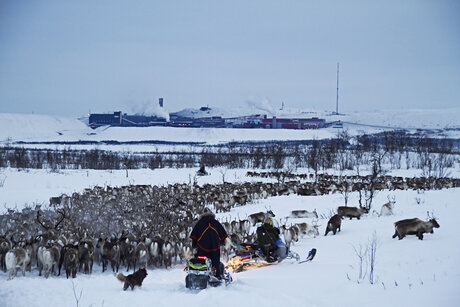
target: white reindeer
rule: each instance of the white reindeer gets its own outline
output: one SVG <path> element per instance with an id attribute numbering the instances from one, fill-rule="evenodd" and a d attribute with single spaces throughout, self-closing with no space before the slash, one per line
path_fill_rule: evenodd
<path id="1" fill-rule="evenodd" d="M 382 204 L 380 215 L 378 216 L 386 216 L 393 215 L 393 211 L 395 206 L 396 201 L 395 200 L 395 196 L 393 196 L 391 200 L 389 196 L 387 196 L 388 200 L 388 202 L 383 205 Z"/>
<path id="2" fill-rule="evenodd" d="M 5 256 L 5 260 L 6 268 L 8 272 L 8 280 L 9 280 L 15 277 L 17 273 L 17 268 L 22 268 L 22 272 L 24 277 L 26 268 L 30 261 L 30 255 L 28 251 L 23 248 L 19 247 L 17 247 L 12 250 L 8 251 Z"/>

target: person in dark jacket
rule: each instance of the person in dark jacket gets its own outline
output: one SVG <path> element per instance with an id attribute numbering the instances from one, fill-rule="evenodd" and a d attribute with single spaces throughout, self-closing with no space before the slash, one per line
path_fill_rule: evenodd
<path id="1" fill-rule="evenodd" d="M 267 218 L 262 225 L 258 227 L 256 231 L 257 237 L 257 241 L 260 248 L 263 249 L 267 262 L 273 262 L 277 260 L 277 257 L 275 256 L 275 252 L 277 248 L 276 242 L 280 239 L 279 234 L 280 236 L 280 230 L 273 226 L 273 221 L 271 218 Z"/>
<path id="2" fill-rule="evenodd" d="M 191 232 L 190 237 L 192 240 L 192 248 L 197 250 L 195 257 L 200 256 L 205 256 L 211 259 L 213 267 L 216 269 L 216 277 L 221 278 L 224 272 L 224 268 L 220 261 L 220 247 L 227 236 L 227 233 L 223 226 L 215 219 L 215 215 L 206 207 L 204 211 L 200 216 L 198 221 Z"/>

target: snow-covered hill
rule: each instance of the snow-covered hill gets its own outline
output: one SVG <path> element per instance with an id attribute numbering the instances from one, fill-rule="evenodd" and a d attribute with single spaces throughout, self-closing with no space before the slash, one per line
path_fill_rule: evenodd
<path id="1" fill-rule="evenodd" d="M 89 141 L 144 141 L 148 140 L 174 142 L 195 142 L 213 144 L 234 141 L 262 141 L 285 140 L 301 140 L 331 138 L 337 134 L 337 129 L 331 128 L 315 130 L 257 129 L 180 128 L 162 127 L 134 128 L 102 127 L 95 130 L 90 129 L 82 120 L 44 115 L 14 114 L 1 113 L 0 118 L 0 142 L 66 142 Z M 451 109 L 417 110 L 385 110 L 372 113 L 358 113 L 339 115 L 334 115 L 329 112 L 322 112 L 307 110 L 294 110 L 290 109 L 278 110 L 265 114 L 279 118 L 288 117 L 314 117 L 325 118 L 327 122 L 341 120 L 344 124 L 344 128 L 352 135 L 367 133 L 373 133 L 395 129 L 425 129 L 434 136 L 454 138 L 460 138 L 460 107 Z M 178 113 L 182 115 L 192 116 L 216 116 L 231 117 L 252 114 L 261 114 L 261 109 L 236 110 L 228 109 L 214 109 L 209 110 L 186 109 Z"/>

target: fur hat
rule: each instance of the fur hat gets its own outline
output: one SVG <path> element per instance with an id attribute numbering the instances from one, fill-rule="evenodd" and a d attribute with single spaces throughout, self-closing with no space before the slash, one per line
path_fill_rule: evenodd
<path id="1" fill-rule="evenodd" d="M 215 215 L 209 208 L 205 207 L 202 212 L 200 216 L 199 217 L 200 220 L 202 217 L 209 216 L 215 217 Z"/>

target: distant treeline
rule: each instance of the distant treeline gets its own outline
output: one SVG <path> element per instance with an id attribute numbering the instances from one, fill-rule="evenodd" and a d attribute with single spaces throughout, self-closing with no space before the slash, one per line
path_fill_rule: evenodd
<path id="1" fill-rule="evenodd" d="M 371 135 L 363 135 L 352 139 L 346 132 L 339 132 L 335 138 L 324 140 L 292 141 L 280 142 L 250 142 L 228 143 L 224 145 L 208 146 L 200 145 L 189 151 L 120 152 L 95 149 L 90 150 L 72 149 L 39 149 L 11 146 L 6 145 L 0 148 L 0 167 L 43 169 L 57 170 L 62 169 L 89 169 L 108 170 L 152 168 L 173 168 L 196 167 L 203 164 L 208 167 L 279 169 L 309 168 L 315 170 L 335 168 L 340 170 L 353 169 L 358 165 L 369 164 L 375 164 L 380 167 L 383 163 L 390 162 L 393 168 L 402 168 L 401 160 L 405 159 L 404 167 L 409 168 L 428 168 L 429 173 L 440 166 L 435 165 L 440 158 L 444 159 L 440 162 L 443 168 L 452 166 L 458 153 L 459 140 L 430 138 L 423 134 L 415 135 L 402 132 L 387 132 Z"/>

